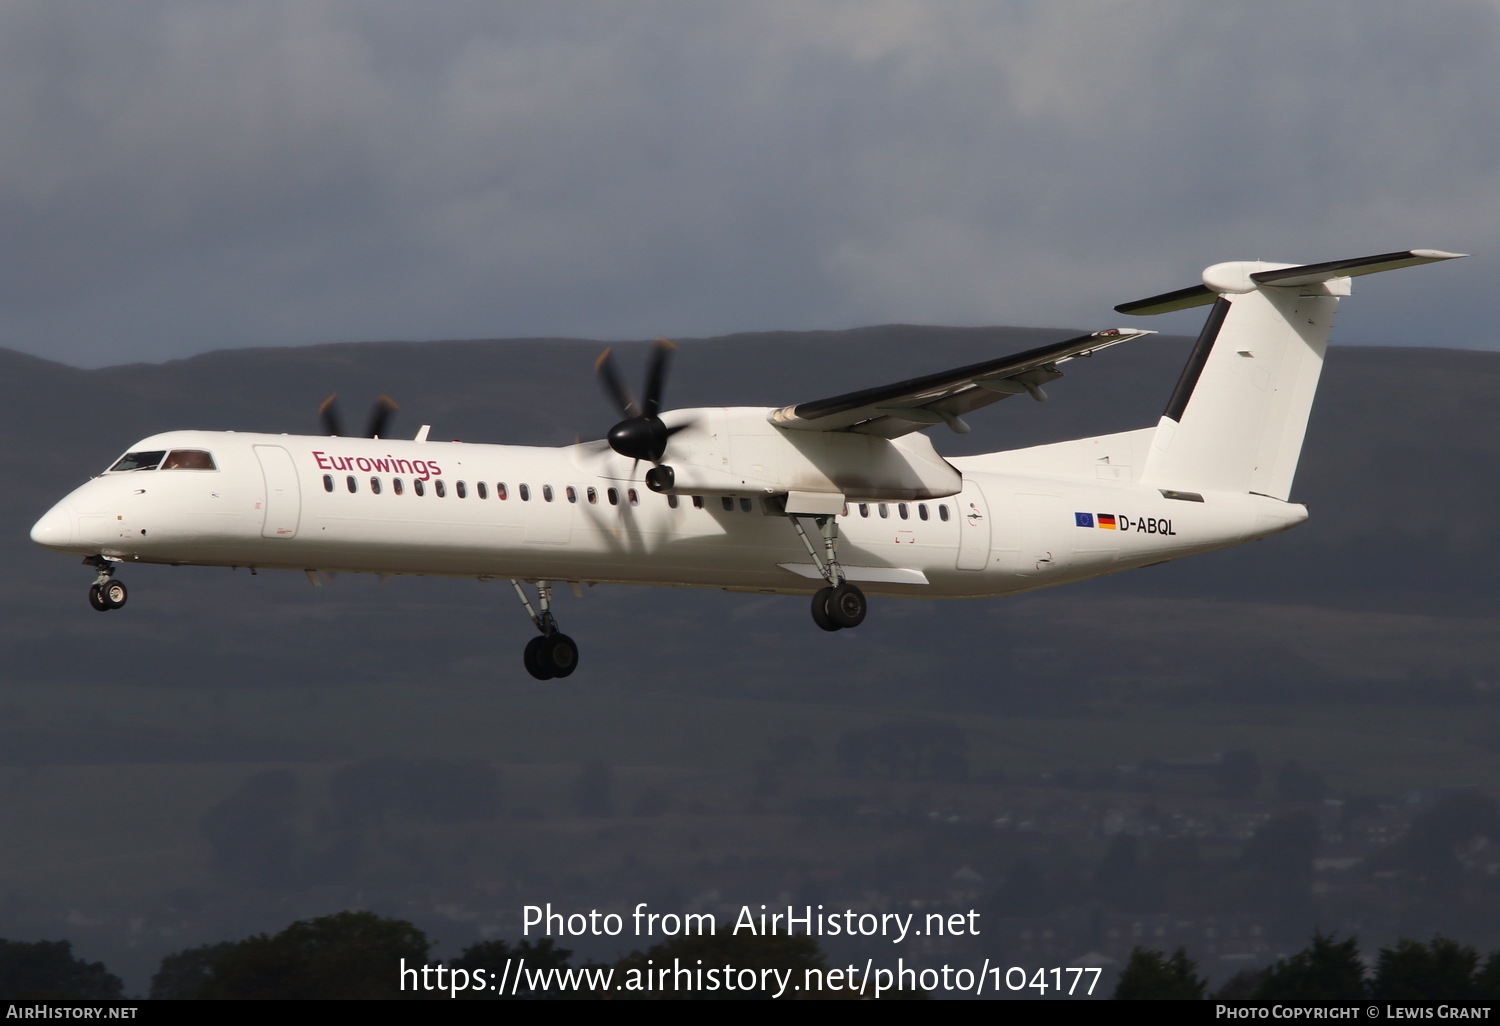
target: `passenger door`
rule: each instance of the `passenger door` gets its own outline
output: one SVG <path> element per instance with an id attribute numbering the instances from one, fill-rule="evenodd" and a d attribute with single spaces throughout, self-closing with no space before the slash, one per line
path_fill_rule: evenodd
<path id="1" fill-rule="evenodd" d="M 958 497 L 957 508 L 960 535 L 956 565 L 956 569 L 980 571 L 988 567 L 991 544 L 991 527 L 988 508 L 982 491 L 973 480 L 965 480 L 963 489 Z"/>
<path id="2" fill-rule="evenodd" d="M 265 485 L 264 514 L 262 537 L 289 539 L 296 535 L 300 518 L 300 489 L 296 467 L 290 454 L 284 447 L 271 445 L 255 445 L 254 449 L 261 466 Z"/>

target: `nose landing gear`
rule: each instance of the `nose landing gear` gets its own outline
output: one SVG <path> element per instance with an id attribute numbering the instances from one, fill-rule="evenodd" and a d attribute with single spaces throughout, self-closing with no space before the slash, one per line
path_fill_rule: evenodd
<path id="1" fill-rule="evenodd" d="M 533 607 L 519 580 L 510 580 L 528 615 L 541 634 L 529 640 L 524 650 L 523 661 L 527 672 L 536 679 L 541 680 L 567 677 L 576 669 L 578 661 L 578 648 L 572 639 L 559 631 L 551 610 L 551 587 L 548 581 L 537 581 L 539 611 Z"/>
<path id="2" fill-rule="evenodd" d="M 97 611 L 104 612 L 121 608 L 127 603 L 128 591 L 124 583 L 113 579 L 114 564 L 106 558 L 96 556 L 86 560 L 85 563 L 96 567 L 98 571 L 95 581 L 91 584 L 88 594 L 89 604 Z"/>

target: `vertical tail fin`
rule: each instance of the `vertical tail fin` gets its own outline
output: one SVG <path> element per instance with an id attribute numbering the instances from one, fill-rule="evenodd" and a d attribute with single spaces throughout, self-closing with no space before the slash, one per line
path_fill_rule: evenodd
<path id="1" fill-rule="evenodd" d="M 1339 298 L 1349 295 L 1352 276 L 1463 256 L 1439 251 L 1415 250 L 1311 265 L 1291 265 L 1242 262 L 1219 264 L 1204 270 L 1204 285 L 1115 307 L 1121 313 L 1147 315 L 1212 303 L 1212 308 L 1161 420 L 1141 480 L 1168 489 L 1251 492 L 1283 500 L 1288 499 Z"/>

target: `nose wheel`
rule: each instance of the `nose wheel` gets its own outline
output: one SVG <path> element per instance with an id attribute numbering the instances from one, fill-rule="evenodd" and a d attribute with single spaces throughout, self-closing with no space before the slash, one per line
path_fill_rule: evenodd
<path id="1" fill-rule="evenodd" d="M 102 560 L 97 565 L 99 571 L 95 581 L 90 586 L 88 596 L 90 606 L 97 611 L 104 612 L 121 608 L 127 603 L 128 591 L 123 582 L 113 579 L 113 565 Z"/>
<path id="2" fill-rule="evenodd" d="M 564 678 L 574 672 L 578 663 L 578 649 L 576 643 L 568 636 L 560 632 L 551 611 L 551 595 L 550 582 L 542 581 L 537 584 L 539 610 L 533 607 L 519 581 L 512 578 L 512 583 L 529 617 L 541 634 L 529 640 L 523 652 L 523 663 L 528 673 L 537 680 Z"/>

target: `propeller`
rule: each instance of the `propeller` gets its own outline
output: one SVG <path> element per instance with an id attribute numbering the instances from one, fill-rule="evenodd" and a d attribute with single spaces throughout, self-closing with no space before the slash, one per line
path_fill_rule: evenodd
<path id="1" fill-rule="evenodd" d="M 392 414 L 400 408 L 389 396 L 382 394 L 376 400 L 371 410 L 363 437 L 372 438 L 384 437 Z M 336 404 L 336 394 L 331 394 L 320 405 L 318 410 L 320 423 L 324 434 L 332 436 L 343 436 L 342 423 Z"/>
<path id="2" fill-rule="evenodd" d="M 596 362 L 596 372 L 609 396 L 625 417 L 608 431 L 607 442 L 614 451 L 628 458 L 648 461 L 656 465 L 647 475 L 647 485 L 657 492 L 671 487 L 674 475 L 671 468 L 660 465 L 670 437 L 685 426 L 667 427 L 660 418 L 661 398 L 671 352 L 676 348 L 669 340 L 662 338 L 656 341 L 648 369 L 645 392 L 641 403 L 637 404 L 624 385 L 615 367 L 610 349 L 606 349 Z"/>

